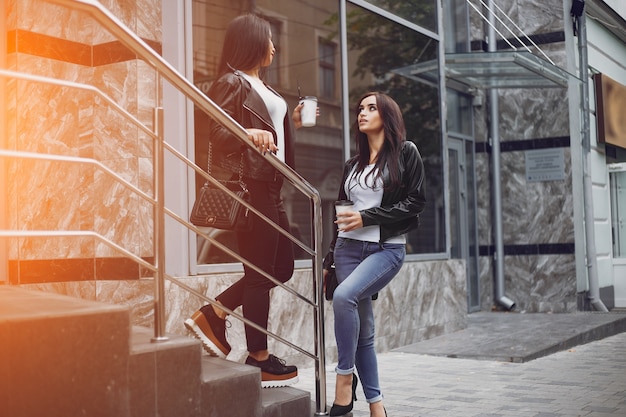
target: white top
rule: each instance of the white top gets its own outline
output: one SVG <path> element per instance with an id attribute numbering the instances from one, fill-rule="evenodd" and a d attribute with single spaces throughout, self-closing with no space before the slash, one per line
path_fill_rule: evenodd
<path id="1" fill-rule="evenodd" d="M 377 178 L 375 184 L 374 181 L 375 172 L 373 176 L 368 176 L 374 169 L 375 165 L 370 163 L 358 177 L 353 175 L 356 169 L 356 165 L 352 168 L 344 187 L 347 196 L 354 204 L 354 211 L 358 211 L 380 206 L 382 201 L 383 193 L 383 182 L 382 178 Z M 338 237 L 348 238 L 363 241 L 379 243 L 380 239 L 380 225 L 371 225 L 347 232 L 339 231 Z M 383 243 L 391 243 L 406 244 L 406 239 L 405 235 L 400 235 L 389 239 Z"/>
<path id="2" fill-rule="evenodd" d="M 285 162 L 285 144 L 284 121 L 287 111 L 287 105 L 284 99 L 268 89 L 266 85 L 258 78 L 252 77 L 242 71 L 241 73 L 250 83 L 255 90 L 262 98 L 267 108 L 271 118 L 272 123 L 277 134 L 277 144 L 278 150 L 276 155 L 281 161 Z"/>

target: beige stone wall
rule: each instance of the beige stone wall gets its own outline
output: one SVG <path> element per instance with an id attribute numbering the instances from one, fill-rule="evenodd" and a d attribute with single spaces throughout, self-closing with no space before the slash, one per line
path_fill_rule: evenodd
<path id="1" fill-rule="evenodd" d="M 9 70 L 93 86 L 152 131 L 153 109 L 158 104 L 155 71 L 134 56 L 97 22 L 82 12 L 71 11 L 63 7 L 38 0 L 20 1 L 8 0 L 9 39 L 14 41 L 8 51 Z M 94 159 L 117 173 L 126 181 L 148 194 L 152 194 L 152 159 L 153 139 L 95 92 L 23 80 L 10 80 L 7 84 L 7 148 L 14 150 Z M 8 165 L 9 189 L 8 196 L 9 228 L 22 230 L 94 231 L 139 256 L 152 257 L 152 206 L 126 189 L 102 170 L 89 164 L 51 162 L 14 159 Z M 11 242 L 9 254 L 10 260 L 121 258 L 121 254 L 91 238 L 32 238 Z M 121 1 L 101 2 L 142 38 L 156 45 L 160 44 L 161 30 L 160 1 Z M 30 263 L 12 267 L 24 271 L 31 269 L 34 275 L 46 273 Z M 92 263 L 94 274 L 98 266 Z"/>

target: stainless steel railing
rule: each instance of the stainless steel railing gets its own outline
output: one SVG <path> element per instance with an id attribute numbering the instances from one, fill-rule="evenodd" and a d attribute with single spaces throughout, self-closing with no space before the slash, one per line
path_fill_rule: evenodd
<path id="1" fill-rule="evenodd" d="M 225 310 L 234 317 L 315 360 L 316 372 L 316 415 L 326 415 L 325 352 L 324 319 L 322 279 L 322 236 L 321 199 L 317 190 L 293 170 L 271 154 L 266 155 L 268 161 L 299 191 L 311 200 L 312 246 L 308 246 L 281 228 L 244 201 L 239 199 L 192 161 L 164 141 L 162 125 L 163 108 L 156 108 L 154 114 L 154 132 L 95 87 L 72 82 L 4 70 L 0 70 L 0 77 L 17 78 L 33 82 L 41 82 L 92 91 L 111 105 L 121 114 L 154 140 L 155 146 L 153 165 L 154 197 L 148 195 L 99 162 L 93 159 L 5 150 L 0 149 L 0 157 L 35 159 L 94 165 L 154 206 L 154 244 L 155 264 L 153 265 L 97 233 L 88 231 L 23 231 L 1 230 L 0 237 L 51 237 L 70 236 L 95 238 L 153 272 L 155 277 L 155 327 L 154 342 L 166 339 L 164 324 L 164 280 L 168 280 L 209 303 L 216 304 L 215 300 L 207 297 L 177 279 L 165 273 L 165 244 L 164 227 L 166 215 L 205 239 L 227 254 L 257 271 L 277 285 L 291 293 L 314 308 L 315 352 L 312 353 L 253 323 L 234 311 Z M 164 151 L 167 151 L 214 185 L 220 187 L 312 256 L 313 286 L 313 300 L 309 299 L 258 268 L 207 234 L 164 206 Z M 97 1 L 89 0 L 45 0 L 87 13 L 140 58 L 152 66 L 158 75 L 166 80 L 198 108 L 229 129 L 238 140 L 254 149 L 243 128 L 197 88 Z"/>

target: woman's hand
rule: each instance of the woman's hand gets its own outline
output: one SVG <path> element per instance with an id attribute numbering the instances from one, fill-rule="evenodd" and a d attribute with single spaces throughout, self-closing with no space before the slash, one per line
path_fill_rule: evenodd
<path id="1" fill-rule="evenodd" d="M 351 231 L 363 227 L 363 223 L 361 215 L 359 211 L 345 211 L 345 212 L 337 214 L 337 218 L 334 223 L 338 224 L 340 231 Z"/>
<path id="2" fill-rule="evenodd" d="M 296 129 L 298 129 L 302 127 L 302 123 L 301 112 L 304 105 L 304 103 L 303 102 L 299 102 L 299 104 L 295 107 L 293 112 L 292 115 L 292 120 Z M 320 113 L 319 109 L 319 105 L 316 109 L 316 117 L 319 117 Z"/>
<path id="3" fill-rule="evenodd" d="M 275 153 L 278 149 L 274 141 L 272 133 L 269 131 L 258 129 L 253 128 L 251 129 L 246 129 L 248 136 L 249 140 L 252 141 L 259 151 L 263 153 L 270 152 Z"/>
<path id="4" fill-rule="evenodd" d="M 292 114 L 292 120 L 296 129 L 298 129 L 303 126 L 302 125 L 301 116 L 301 111 L 303 107 L 303 102 L 300 102 L 294 109 L 293 113 Z"/>

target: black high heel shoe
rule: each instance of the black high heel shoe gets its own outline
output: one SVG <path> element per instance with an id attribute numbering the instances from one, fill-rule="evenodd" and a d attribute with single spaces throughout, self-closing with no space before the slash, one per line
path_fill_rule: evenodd
<path id="1" fill-rule="evenodd" d="M 352 383 L 352 398 L 351 402 L 347 405 L 338 405 L 334 403 L 333 404 L 330 411 L 330 416 L 333 417 L 343 416 L 352 411 L 354 403 L 357 399 L 356 394 L 356 390 L 358 382 L 358 378 L 356 374 L 353 374 Z"/>

